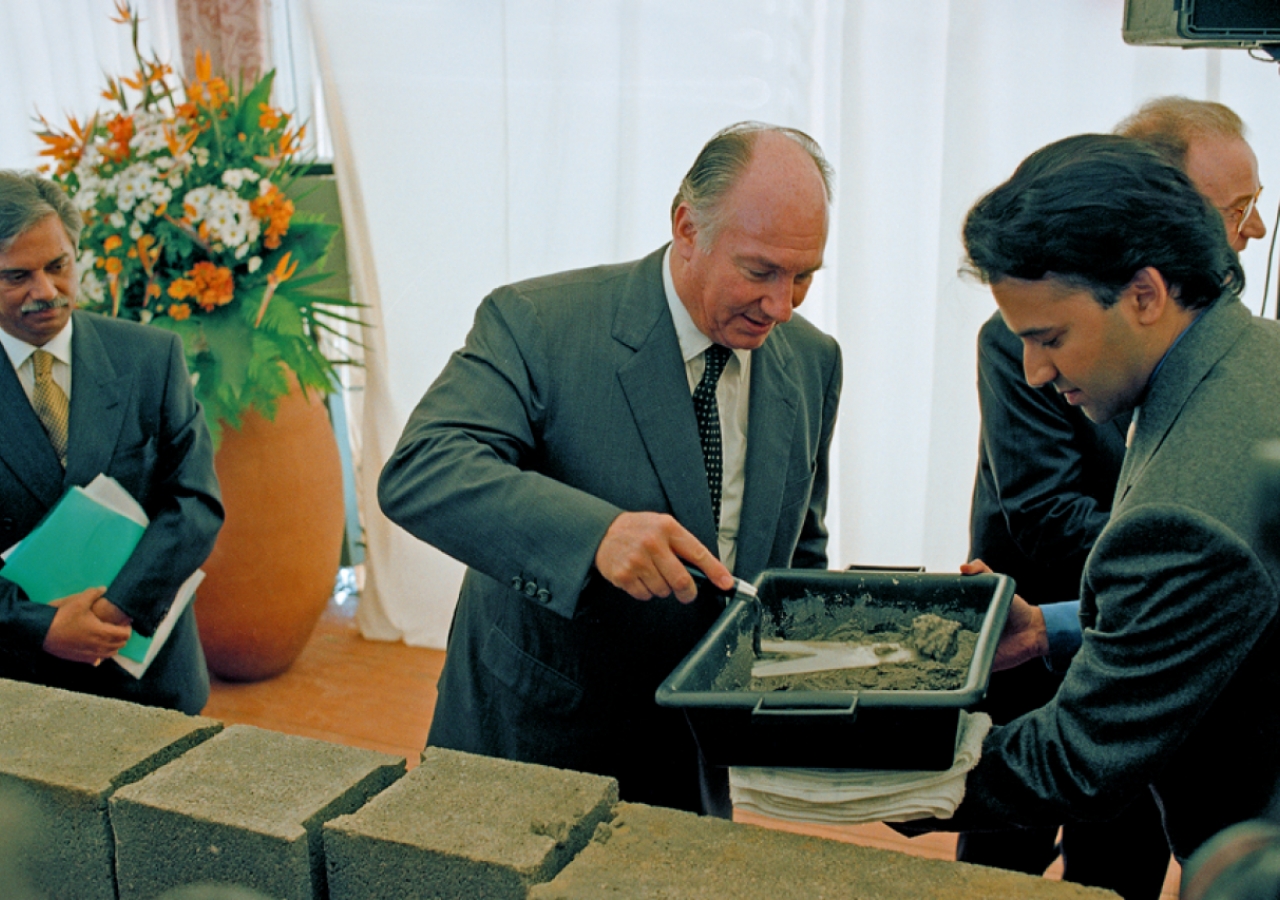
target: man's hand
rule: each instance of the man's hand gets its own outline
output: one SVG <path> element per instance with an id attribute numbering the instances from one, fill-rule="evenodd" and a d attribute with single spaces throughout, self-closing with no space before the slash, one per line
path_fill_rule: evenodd
<path id="1" fill-rule="evenodd" d="M 104 596 L 94 602 L 91 608 L 92 612 L 101 620 L 109 624 L 131 626 L 132 619 Z"/>
<path id="2" fill-rule="evenodd" d="M 1049 652 L 1047 632 L 1043 612 L 1037 607 L 1033 606 L 1015 594 L 1012 600 L 993 662 L 992 671 L 1002 671 L 1015 667 L 1031 660 L 1047 656 Z M 964 575 L 983 574 L 995 574 L 980 558 L 961 565 L 960 570 Z"/>
<path id="3" fill-rule="evenodd" d="M 697 597 L 697 587 L 694 578 L 685 567 L 686 562 L 701 570 L 718 587 L 727 591 L 735 585 L 732 574 L 705 546 L 670 515 L 645 512 L 624 512 L 613 521 L 601 542 L 595 556 L 595 565 L 604 578 L 639 601 L 674 594 L 681 603 L 689 603 Z"/>
<path id="4" fill-rule="evenodd" d="M 115 606 L 104 600 L 105 588 L 89 589 L 52 602 L 57 612 L 44 641 L 43 650 L 62 659 L 96 665 L 125 645 L 131 633 L 129 626 L 104 622 L 93 610 L 94 605 L 101 601 L 116 610 Z"/>

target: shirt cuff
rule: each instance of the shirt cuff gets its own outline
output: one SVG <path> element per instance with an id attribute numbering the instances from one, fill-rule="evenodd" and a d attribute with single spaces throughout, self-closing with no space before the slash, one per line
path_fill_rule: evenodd
<path id="1" fill-rule="evenodd" d="M 1043 612 L 1046 628 L 1049 653 L 1045 660 L 1046 665 L 1051 671 L 1060 673 L 1066 670 L 1082 643 L 1082 629 L 1079 617 L 1079 600 L 1073 600 L 1040 605 L 1039 609 Z"/>

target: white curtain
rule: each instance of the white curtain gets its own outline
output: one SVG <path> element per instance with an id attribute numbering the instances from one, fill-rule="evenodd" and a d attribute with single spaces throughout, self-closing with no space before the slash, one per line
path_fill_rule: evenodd
<path id="1" fill-rule="evenodd" d="M 1143 100 L 1170 92 L 1226 102 L 1247 121 L 1264 183 L 1280 178 L 1280 80 L 1275 66 L 1249 60 L 1245 52 L 1127 47 L 1121 40 L 1121 0 L 412 0 L 304 0 L 315 41 L 360 299 L 371 305 L 358 444 L 368 575 L 358 612 L 366 635 L 435 646 L 444 644 L 461 568 L 389 524 L 376 509 L 375 480 L 414 404 L 464 337 L 479 299 L 499 283 L 565 268 L 635 258 L 667 240 L 670 197 L 704 140 L 723 125 L 749 117 L 803 128 L 821 142 L 839 173 L 826 270 L 801 311 L 840 340 L 847 358 L 832 505 L 832 563 L 920 564 L 951 572 L 965 556 L 978 427 L 973 346 L 978 326 L 995 308 L 986 290 L 959 278 L 959 228 L 968 207 L 1036 147 L 1070 133 L 1107 130 Z M 122 29 L 107 22 L 111 0 L 0 2 L 0 76 L 20 89 L 0 94 L 0 166 L 31 166 L 38 146 L 28 132 L 34 107 L 52 116 L 95 108 L 102 73 L 129 67 Z M 1259 309 L 1266 249 L 1255 245 L 1244 253 L 1250 305 Z M 149 28 L 165 25 L 165 1 L 152 0 Z M 1262 206 L 1269 221 L 1279 192 L 1267 191 Z"/>

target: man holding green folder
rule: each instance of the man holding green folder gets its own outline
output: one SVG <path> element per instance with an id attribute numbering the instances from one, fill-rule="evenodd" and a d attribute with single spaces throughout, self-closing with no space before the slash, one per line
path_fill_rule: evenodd
<path id="1" fill-rule="evenodd" d="M 208 677 L 191 610 L 185 611 L 145 674 L 138 679 L 106 658 L 126 643 L 132 630 L 149 637 L 166 614 L 179 588 L 208 556 L 223 518 L 209 434 L 193 394 L 179 338 L 163 330 L 74 310 L 79 279 L 75 261 L 81 217 L 59 186 L 36 175 L 0 171 L 0 349 L 0 418 L 7 424 L 0 445 L 0 552 L 26 538 L 71 487 L 86 485 L 101 473 L 112 477 L 141 504 L 149 521 L 136 547 L 110 584 L 92 586 L 46 605 L 34 602 L 0 570 L 0 676 L 199 714 L 208 698 Z"/>

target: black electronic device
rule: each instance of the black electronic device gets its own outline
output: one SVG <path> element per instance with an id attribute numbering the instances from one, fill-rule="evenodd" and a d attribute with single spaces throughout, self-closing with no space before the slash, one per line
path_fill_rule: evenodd
<path id="1" fill-rule="evenodd" d="M 1261 48 L 1275 57 L 1280 51 L 1280 2 L 1276 0 L 1126 0 L 1122 35 L 1125 42 L 1134 45 L 1156 45 L 1185 47 Z"/>

